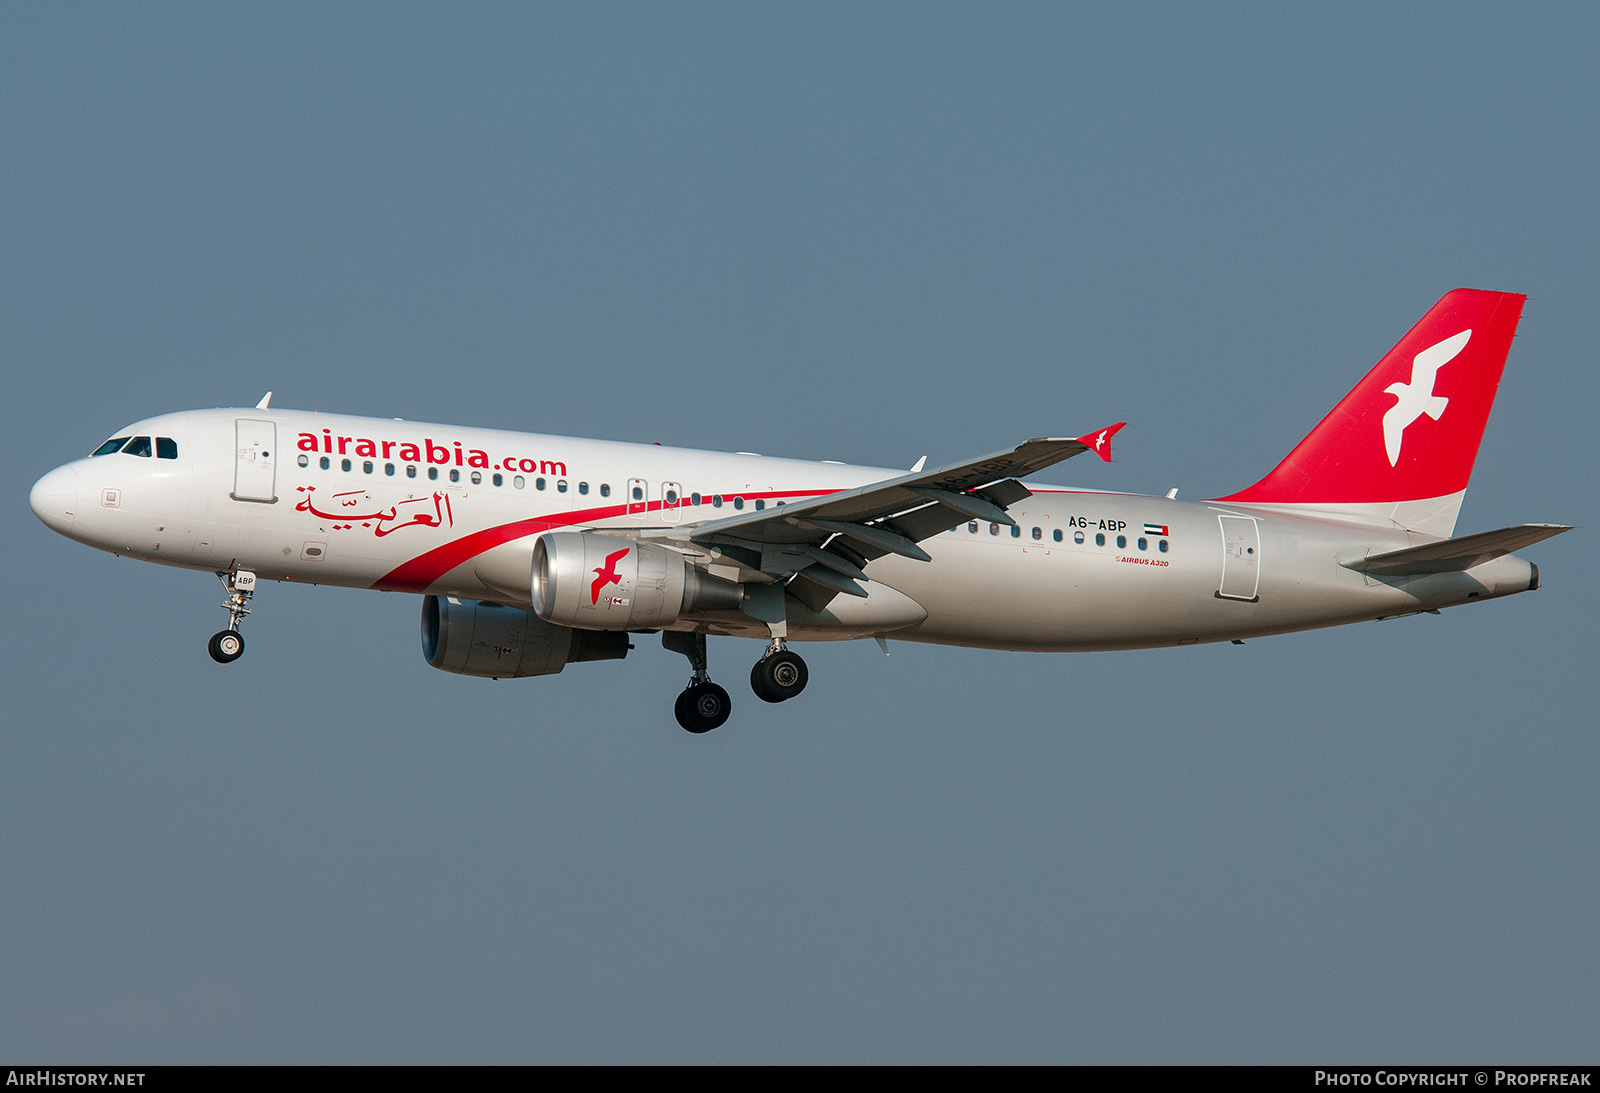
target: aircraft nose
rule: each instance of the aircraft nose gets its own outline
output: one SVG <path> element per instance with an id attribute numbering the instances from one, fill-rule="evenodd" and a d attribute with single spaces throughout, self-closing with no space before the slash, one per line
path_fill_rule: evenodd
<path id="1" fill-rule="evenodd" d="M 70 535 L 74 521 L 79 489 L 79 480 L 76 471 L 64 465 L 48 472 L 35 483 L 30 493 L 30 506 L 35 514 L 46 526 L 64 535 Z"/>

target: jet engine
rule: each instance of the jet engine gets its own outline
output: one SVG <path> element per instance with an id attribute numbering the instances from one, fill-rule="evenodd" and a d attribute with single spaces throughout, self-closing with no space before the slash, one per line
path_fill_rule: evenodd
<path id="1" fill-rule="evenodd" d="M 424 598 L 421 621 L 421 636 L 424 655 L 431 666 L 453 673 L 492 678 L 521 677 L 559 673 L 567 663 L 625 658 L 629 647 L 626 634 L 576 630 L 547 623 L 530 612 L 498 604 L 429 595 Z"/>
<path id="2" fill-rule="evenodd" d="M 539 618 L 557 625 L 599 630 L 657 629 L 671 624 L 683 615 L 707 611 L 739 610 L 743 602 L 743 586 L 698 572 L 681 554 L 654 544 L 614 538 L 590 532 L 562 532 L 543 535 L 535 542 L 532 575 L 532 602 Z"/>

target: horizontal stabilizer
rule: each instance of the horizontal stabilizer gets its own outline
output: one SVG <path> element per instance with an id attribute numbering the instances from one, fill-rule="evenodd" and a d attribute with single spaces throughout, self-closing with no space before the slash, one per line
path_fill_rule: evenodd
<path id="1" fill-rule="evenodd" d="M 1340 563 L 1350 569 L 1370 574 L 1390 576 L 1462 571 L 1569 530 L 1570 526 L 1547 524 L 1526 524 L 1434 542 Z"/>

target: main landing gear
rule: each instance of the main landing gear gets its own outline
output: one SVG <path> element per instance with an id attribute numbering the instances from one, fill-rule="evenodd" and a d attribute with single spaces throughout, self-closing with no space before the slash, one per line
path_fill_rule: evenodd
<path id="1" fill-rule="evenodd" d="M 803 691 L 808 681 L 808 671 L 804 661 L 797 653 L 787 650 L 785 640 L 774 638 L 761 659 L 752 666 L 750 681 L 752 689 L 759 698 L 770 703 L 779 703 L 797 696 Z"/>
<path id="2" fill-rule="evenodd" d="M 664 648 L 688 657 L 693 673 L 690 682 L 676 700 L 674 710 L 677 721 L 686 730 L 697 734 L 707 732 L 724 724 L 731 713 L 731 702 L 727 690 L 711 681 L 707 672 L 706 635 L 666 631 L 662 635 Z M 806 686 L 809 673 L 800 655 L 788 650 L 783 639 L 774 638 L 764 655 L 751 669 L 751 685 L 757 696 L 767 702 L 778 703 L 797 696 Z"/>
<path id="3" fill-rule="evenodd" d="M 221 606 L 230 613 L 229 628 L 212 636 L 208 643 L 208 654 L 218 663 L 229 663 L 239 658 L 244 650 L 244 640 L 239 631 L 240 622 L 244 616 L 250 613 L 247 603 L 255 589 L 256 577 L 253 572 L 241 570 L 232 572 L 218 572 L 217 576 L 223 583 L 228 596 Z"/>
<path id="4" fill-rule="evenodd" d="M 688 658 L 693 672 L 690 682 L 675 702 L 674 713 L 679 724 L 687 731 L 698 734 L 708 732 L 724 724 L 731 713 L 731 701 L 726 690 L 710 680 L 707 670 L 706 636 L 702 634 L 664 631 L 662 635 L 663 646 L 670 651 L 678 652 Z"/>
<path id="5" fill-rule="evenodd" d="M 692 681 L 676 699 L 674 710 L 677 721 L 687 731 L 698 734 L 709 732 L 725 723 L 731 712 L 731 700 L 726 690 L 707 679 Z"/>

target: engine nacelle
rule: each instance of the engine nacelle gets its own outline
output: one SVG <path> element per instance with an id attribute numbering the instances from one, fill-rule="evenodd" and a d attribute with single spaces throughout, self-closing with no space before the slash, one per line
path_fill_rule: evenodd
<path id="1" fill-rule="evenodd" d="M 532 613 L 503 605 L 429 595 L 424 598 L 421 623 L 422 650 L 430 666 L 454 673 L 495 678 L 520 677 L 559 673 L 566 664 L 584 661 L 622 659 L 628 651 L 627 634 L 581 631 L 549 624 Z"/>
<path id="2" fill-rule="evenodd" d="M 680 554 L 660 546 L 585 532 L 562 532 L 543 535 L 535 542 L 532 575 L 532 601 L 539 618 L 558 625 L 600 630 L 657 629 L 671 624 L 683 615 L 704 611 L 739 610 L 743 601 L 743 586 L 700 573 Z"/>

